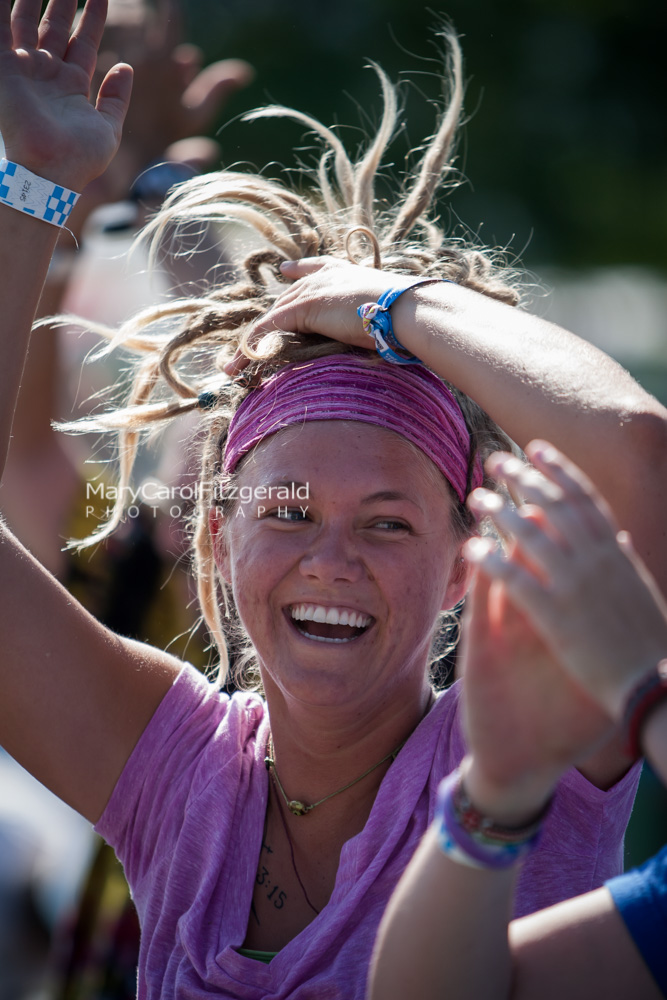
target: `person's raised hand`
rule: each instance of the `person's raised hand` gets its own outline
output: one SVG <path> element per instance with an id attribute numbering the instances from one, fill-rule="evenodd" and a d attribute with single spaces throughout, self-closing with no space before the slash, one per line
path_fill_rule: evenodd
<path id="1" fill-rule="evenodd" d="M 135 73 L 134 93 L 128 116 L 123 152 L 128 174 L 126 186 L 155 159 L 163 157 L 170 146 L 186 138 L 206 135 L 214 124 L 225 102 L 233 93 L 251 82 L 255 70 L 242 59 L 225 59 L 202 68 L 204 55 L 197 46 L 184 42 L 183 16 L 185 4 L 180 0 L 159 0 L 151 5 L 144 0 L 125 0 L 115 3 L 111 2 L 108 22 L 100 48 L 97 70 L 99 79 L 120 58 L 133 66 Z"/>
<path id="2" fill-rule="evenodd" d="M 558 778 L 568 767 L 589 757 L 613 732 L 613 722 L 584 688 L 564 671 L 526 615 L 510 600 L 505 583 L 479 571 L 466 602 L 461 653 L 464 697 L 464 726 L 471 757 L 471 769 L 465 783 L 475 804 L 498 821 L 513 826 L 533 817 L 549 797 Z"/>
<path id="3" fill-rule="evenodd" d="M 106 15 L 107 0 L 88 0 L 74 29 L 77 0 L 51 0 L 40 20 L 41 0 L 16 0 L 12 8 L 9 0 L 0 0 L 0 125 L 7 158 L 21 164 L 34 173 L 78 191 L 104 171 L 118 147 L 131 92 L 132 69 L 123 63 L 112 67 L 103 79 L 93 105 L 90 101 L 90 89 Z"/>
<path id="4" fill-rule="evenodd" d="M 524 501 L 514 509 L 495 494 L 481 490 L 473 492 L 468 503 L 478 516 L 489 516 L 502 533 L 510 533 L 515 542 L 511 552 L 503 555 L 497 546 L 483 540 L 470 543 L 466 553 L 484 573 L 502 581 L 513 602 L 524 611 L 565 669 L 614 717 L 620 716 L 626 695 L 640 677 L 667 655 L 667 608 L 650 573 L 634 551 L 628 533 L 619 531 L 610 509 L 586 475 L 549 443 L 535 441 L 526 447 L 533 469 L 511 456 L 497 453 L 486 462 L 488 472 Z"/>

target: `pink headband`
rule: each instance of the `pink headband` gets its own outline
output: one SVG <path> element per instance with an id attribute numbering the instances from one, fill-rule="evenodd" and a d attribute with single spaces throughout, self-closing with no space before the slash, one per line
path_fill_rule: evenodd
<path id="1" fill-rule="evenodd" d="M 439 378 L 423 366 L 406 369 L 348 353 L 328 356 L 310 361 L 288 365 L 251 392 L 241 405 L 230 423 L 223 463 L 224 472 L 232 473 L 241 458 L 264 439 L 285 427 L 320 420 L 348 420 L 372 424 L 394 431 L 413 443 L 432 461 L 450 483 L 460 500 L 464 503 L 467 493 L 470 437 L 460 408 L 452 393 Z M 481 464 L 476 461 L 470 489 L 482 484 Z"/>

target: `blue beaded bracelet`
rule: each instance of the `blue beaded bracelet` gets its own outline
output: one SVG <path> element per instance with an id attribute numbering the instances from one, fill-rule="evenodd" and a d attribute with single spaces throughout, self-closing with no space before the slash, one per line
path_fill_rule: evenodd
<path id="1" fill-rule="evenodd" d="M 367 303 L 357 308 L 357 312 L 362 320 L 364 331 L 373 338 L 377 352 L 385 360 L 392 363 L 401 365 L 412 364 L 423 364 L 420 359 L 407 351 L 400 343 L 394 334 L 390 311 L 392 305 L 403 293 L 418 285 L 449 280 L 438 278 L 421 278 L 402 289 L 389 289 L 382 294 L 376 303 Z"/>

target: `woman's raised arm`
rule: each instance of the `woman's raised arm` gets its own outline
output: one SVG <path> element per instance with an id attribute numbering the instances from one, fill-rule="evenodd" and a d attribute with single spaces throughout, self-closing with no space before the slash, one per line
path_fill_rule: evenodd
<path id="1" fill-rule="evenodd" d="M 0 124 L 7 162 L 0 165 L 0 299 L 4 305 L 0 334 L 0 460 L 4 466 L 15 404 L 34 315 L 59 228 L 20 209 L 22 205 L 34 208 L 39 199 L 39 178 L 77 192 L 101 173 L 116 152 L 131 90 L 132 69 L 122 64 L 112 68 L 102 83 L 94 106 L 89 101 L 91 81 L 106 15 L 106 0 L 88 0 L 73 31 L 77 0 L 51 0 L 40 20 L 41 0 L 0 0 Z M 0 539 L 0 743 L 43 782 L 90 819 L 97 819 L 133 746 L 170 683 L 178 664 L 167 656 L 111 635 L 89 616 L 2 527 Z M 7 177 L 16 176 L 12 163 L 26 169 L 19 189 L 6 185 Z M 43 483 L 43 501 L 49 503 L 49 483 Z"/>
<path id="2" fill-rule="evenodd" d="M 632 533 L 636 548 L 667 593 L 667 539 L 662 498 L 667 480 L 667 410 L 610 357 L 573 334 L 531 314 L 451 282 L 433 282 L 410 288 L 414 278 L 332 260 L 309 259 L 284 264 L 283 274 L 294 281 L 258 326 L 258 332 L 279 329 L 318 333 L 372 350 L 373 345 L 356 311 L 360 305 L 375 301 L 390 288 L 409 288 L 390 308 L 394 333 L 401 344 L 482 406 L 507 434 L 522 447 L 535 437 L 552 441 L 584 469 L 610 503 L 621 526 Z"/>

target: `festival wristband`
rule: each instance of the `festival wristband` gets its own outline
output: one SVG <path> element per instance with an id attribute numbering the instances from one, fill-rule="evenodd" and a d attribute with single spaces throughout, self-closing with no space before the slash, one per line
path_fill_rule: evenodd
<path id="1" fill-rule="evenodd" d="M 423 364 L 420 359 L 406 351 L 394 334 L 390 310 L 396 299 L 411 288 L 422 284 L 449 280 L 429 277 L 416 280 L 406 287 L 401 289 L 389 289 L 381 295 L 376 303 L 367 303 L 357 308 L 357 312 L 362 320 L 364 331 L 374 340 L 376 349 L 379 355 L 385 360 L 392 363 L 404 365 L 411 364 Z"/>
<path id="2" fill-rule="evenodd" d="M 33 173 L 21 165 L 8 160 L 3 157 L 0 161 L 0 203 L 58 227 L 64 227 L 74 206 L 79 198 L 79 194 Z"/>
<path id="3" fill-rule="evenodd" d="M 439 845 L 444 854 L 457 863 L 480 869 L 491 870 L 503 870 L 522 862 L 535 847 L 539 839 L 543 820 L 549 807 L 550 802 L 530 824 L 520 828 L 503 827 L 479 812 L 469 800 L 458 768 L 440 783 L 434 822 Z"/>

